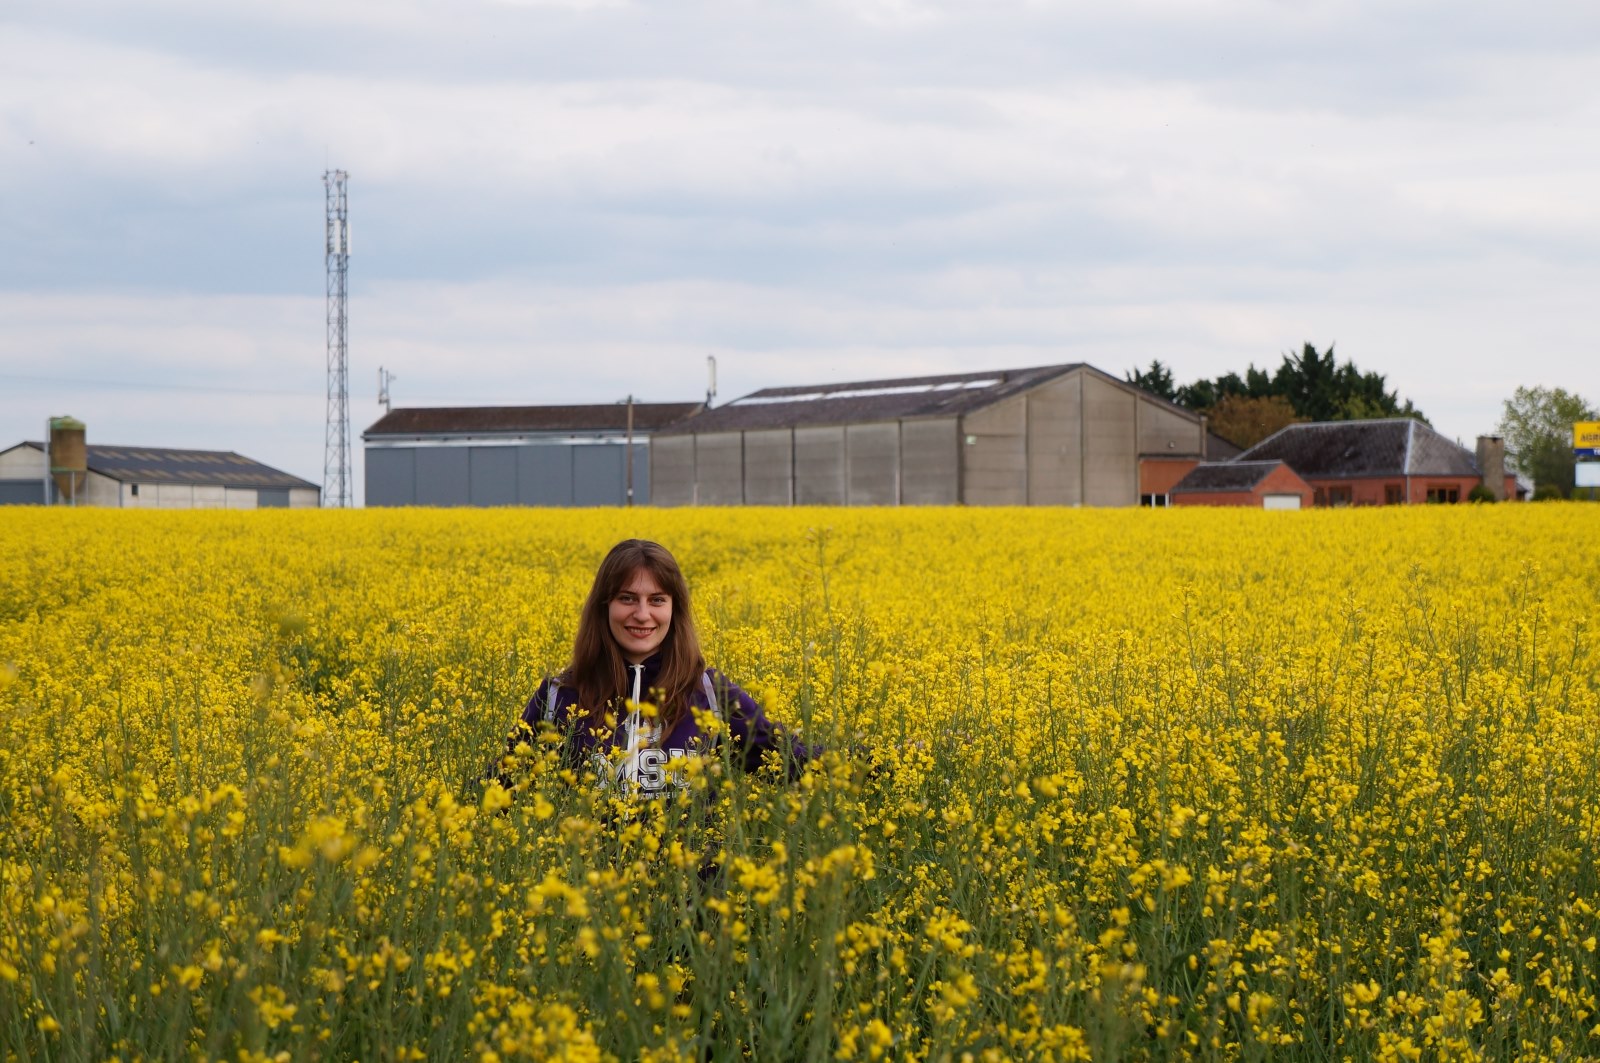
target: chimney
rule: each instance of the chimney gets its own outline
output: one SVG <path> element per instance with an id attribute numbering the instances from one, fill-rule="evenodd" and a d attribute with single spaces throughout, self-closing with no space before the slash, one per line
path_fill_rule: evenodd
<path id="1" fill-rule="evenodd" d="M 1505 446 L 1502 438 L 1495 436 L 1478 436 L 1476 448 L 1476 461 L 1482 480 L 1483 485 L 1491 491 L 1497 501 L 1504 501 L 1506 497 L 1505 482 Z"/>
<path id="2" fill-rule="evenodd" d="M 49 422 L 49 470 L 60 499 L 75 506 L 86 485 L 87 473 L 86 425 L 70 416 L 52 417 Z"/>

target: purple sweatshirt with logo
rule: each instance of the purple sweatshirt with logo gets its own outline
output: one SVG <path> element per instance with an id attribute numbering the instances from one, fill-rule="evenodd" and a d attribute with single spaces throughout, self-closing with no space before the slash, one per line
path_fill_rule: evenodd
<path id="1" fill-rule="evenodd" d="M 798 742 L 783 726 L 772 721 L 750 695 L 717 670 L 707 668 L 703 681 L 691 688 L 688 697 L 689 709 L 665 735 L 658 721 L 618 706 L 615 727 L 607 734 L 604 724 L 585 725 L 575 709 L 577 689 L 554 678 L 544 680 L 525 708 L 520 719 L 535 732 L 543 721 L 569 736 L 564 749 L 566 766 L 589 776 L 597 785 L 649 797 L 664 796 L 688 784 L 678 762 L 691 755 L 711 755 L 718 739 L 704 734 L 692 710 L 710 711 L 721 722 L 732 745 L 732 759 L 746 770 L 755 770 L 769 750 L 779 753 L 792 780 L 821 749 Z M 662 657 L 656 653 L 639 665 L 628 665 L 629 698 L 636 702 L 652 703 Z M 511 739 L 511 746 L 522 740 L 521 728 Z"/>

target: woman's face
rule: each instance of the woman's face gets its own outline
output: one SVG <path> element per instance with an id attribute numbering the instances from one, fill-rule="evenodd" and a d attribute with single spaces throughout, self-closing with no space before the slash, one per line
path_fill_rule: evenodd
<path id="1" fill-rule="evenodd" d="M 609 603 L 609 628 L 625 659 L 631 663 L 641 663 L 661 646 L 669 631 L 672 619 L 673 605 L 671 597 L 662 589 L 649 571 L 641 568 L 635 571 Z"/>

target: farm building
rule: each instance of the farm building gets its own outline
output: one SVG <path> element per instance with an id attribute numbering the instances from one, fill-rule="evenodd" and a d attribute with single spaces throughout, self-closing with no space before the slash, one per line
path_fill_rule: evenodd
<path id="1" fill-rule="evenodd" d="M 319 486 L 233 452 L 86 444 L 84 425 L 69 418 L 53 419 L 50 446 L 29 440 L 0 452 L 0 504 L 67 504 L 104 507 L 177 509 L 200 508 L 252 509 L 273 507 L 314 508 L 320 504 Z"/>
<path id="2" fill-rule="evenodd" d="M 1399 504 L 1464 501 L 1472 489 L 1482 483 L 1499 498 L 1520 497 L 1516 476 L 1506 473 L 1504 442 L 1497 437 L 1480 437 L 1476 454 L 1443 436 L 1427 424 L 1411 419 L 1391 419 L 1291 424 L 1237 456 L 1237 462 L 1282 461 L 1312 487 L 1315 506 Z"/>
<path id="3" fill-rule="evenodd" d="M 1266 509 L 1299 509 L 1312 507 L 1314 500 L 1314 489 L 1282 460 L 1208 462 L 1197 465 L 1171 489 L 1171 505 L 1249 506 Z"/>
<path id="4" fill-rule="evenodd" d="M 653 501 L 659 505 L 879 505 L 922 504 L 1133 506 L 1165 491 L 1207 455 L 1208 434 L 1202 417 L 1088 365 L 1069 365 L 761 390 L 657 432 L 650 448 Z"/>
<path id="5" fill-rule="evenodd" d="M 701 402 L 552 406 L 411 408 L 390 410 L 363 433 L 365 461 L 365 503 L 369 506 L 599 506 L 628 504 L 631 485 L 632 501 L 644 505 L 651 500 L 650 450 L 654 433 L 703 409 Z"/>

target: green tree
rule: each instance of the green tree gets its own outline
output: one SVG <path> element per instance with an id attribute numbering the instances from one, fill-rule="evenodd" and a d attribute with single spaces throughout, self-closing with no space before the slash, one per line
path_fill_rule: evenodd
<path id="1" fill-rule="evenodd" d="M 1158 360 L 1153 360 L 1147 370 L 1134 369 L 1126 374 L 1127 381 L 1168 401 L 1176 401 L 1177 394 L 1170 369 Z"/>
<path id="2" fill-rule="evenodd" d="M 1532 478 L 1537 488 L 1553 487 L 1563 497 L 1570 497 L 1574 486 L 1574 457 L 1572 449 L 1572 426 L 1577 421 L 1600 420 L 1600 411 L 1581 397 L 1563 388 L 1518 387 L 1512 397 L 1505 401 L 1498 431 L 1505 441 L 1509 461 L 1516 470 Z"/>
<path id="3" fill-rule="evenodd" d="M 1351 362 L 1338 363 L 1332 345 L 1323 353 L 1307 342 L 1298 354 L 1285 354 L 1276 370 L 1259 369 L 1251 363 L 1243 377 L 1231 372 L 1211 380 L 1202 379 L 1176 389 L 1174 401 L 1198 412 L 1213 409 L 1228 396 L 1256 399 L 1278 396 L 1288 401 L 1298 419 L 1320 421 L 1366 419 L 1392 417 L 1411 417 L 1427 423 L 1426 417 L 1408 399 L 1402 401 L 1395 392 L 1387 388 L 1384 374 L 1360 370 Z"/>

